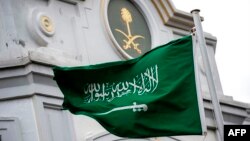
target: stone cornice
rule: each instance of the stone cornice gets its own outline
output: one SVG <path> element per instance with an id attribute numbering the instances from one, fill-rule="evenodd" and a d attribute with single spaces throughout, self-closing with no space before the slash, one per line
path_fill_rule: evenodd
<path id="1" fill-rule="evenodd" d="M 194 28 L 194 24 L 192 16 L 190 13 L 184 12 L 175 8 L 175 7 L 171 0 L 151 0 L 163 22 L 165 25 L 181 29 L 188 31 L 190 31 L 193 26 Z"/>

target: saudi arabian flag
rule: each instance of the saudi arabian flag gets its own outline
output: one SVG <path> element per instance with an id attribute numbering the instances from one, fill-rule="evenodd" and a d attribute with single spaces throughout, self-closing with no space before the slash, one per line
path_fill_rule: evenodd
<path id="1" fill-rule="evenodd" d="M 187 135 L 202 135 L 202 130 L 198 104 L 198 100 L 196 91 L 192 42 L 192 36 L 185 36 L 187 37 L 172 41 L 167 44 L 160 46 L 141 56 L 141 57 L 125 61 L 121 61 L 95 65 L 76 67 L 54 67 L 54 72 L 56 81 L 64 96 L 63 108 L 69 110 L 72 114 L 85 115 L 93 118 L 97 121 L 107 130 L 111 133 L 121 137 L 140 138 L 166 136 Z"/>

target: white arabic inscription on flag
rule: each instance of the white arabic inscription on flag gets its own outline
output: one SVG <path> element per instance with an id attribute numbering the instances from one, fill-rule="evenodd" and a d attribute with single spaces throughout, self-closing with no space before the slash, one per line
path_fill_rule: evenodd
<path id="1" fill-rule="evenodd" d="M 124 81 L 116 83 L 112 82 L 104 83 L 89 83 L 85 84 L 84 89 L 84 95 L 85 95 L 84 99 L 84 103 L 90 103 L 94 101 L 107 101 L 109 102 L 117 98 L 124 96 L 128 94 L 133 94 L 142 95 L 146 93 L 150 93 L 154 92 L 158 85 L 158 66 L 156 65 L 145 69 L 145 71 L 139 74 L 134 77 L 129 81 Z"/>

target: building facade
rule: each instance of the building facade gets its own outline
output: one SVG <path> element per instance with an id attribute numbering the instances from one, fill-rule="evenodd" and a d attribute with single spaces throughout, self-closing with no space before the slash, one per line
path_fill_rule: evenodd
<path id="1" fill-rule="evenodd" d="M 85 116 L 73 115 L 66 111 L 62 110 L 61 104 L 63 100 L 63 96 L 56 83 L 53 79 L 52 66 L 75 66 L 96 64 L 114 61 L 124 60 L 137 57 L 155 47 L 186 35 L 190 35 L 190 31 L 194 26 L 193 20 L 191 14 L 177 9 L 171 0 L 0 0 L 0 141 L 87 141 L 136 140 L 134 139 L 125 139 L 112 135 L 105 130 L 94 120 Z M 232 97 L 224 96 L 221 86 L 214 56 L 216 48 L 217 37 L 205 32 L 206 45 L 207 45 L 214 81 L 222 110 L 225 124 L 250 124 L 250 105 L 245 103 L 234 101 Z M 136 139 L 139 140 L 186 141 L 200 140 L 213 141 L 217 140 L 216 127 L 214 119 L 213 110 L 205 73 L 202 61 L 203 61 L 198 45 L 196 45 L 195 52 L 195 58 L 196 70 L 200 92 L 203 98 L 208 134 L 205 136 L 189 136 L 167 137 L 144 139 Z"/>

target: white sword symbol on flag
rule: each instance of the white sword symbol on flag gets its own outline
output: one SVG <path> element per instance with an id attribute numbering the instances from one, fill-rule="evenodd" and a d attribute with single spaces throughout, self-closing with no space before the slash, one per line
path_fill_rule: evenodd
<path id="1" fill-rule="evenodd" d="M 134 101 L 132 106 L 128 106 L 118 107 L 106 112 L 102 113 L 97 113 L 94 115 L 104 115 L 117 111 L 125 110 L 130 109 L 134 110 L 132 111 L 134 112 L 138 112 L 142 111 L 146 112 L 148 110 L 148 106 L 145 104 L 141 104 L 137 105 L 136 102 L 135 103 Z"/>

